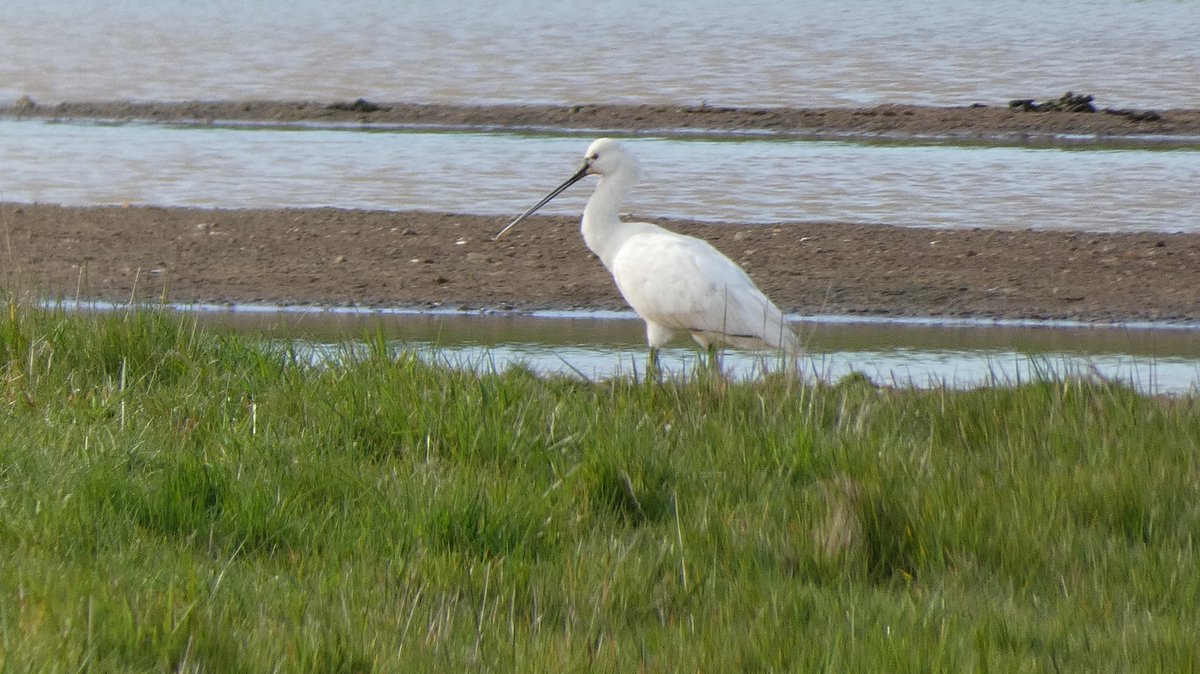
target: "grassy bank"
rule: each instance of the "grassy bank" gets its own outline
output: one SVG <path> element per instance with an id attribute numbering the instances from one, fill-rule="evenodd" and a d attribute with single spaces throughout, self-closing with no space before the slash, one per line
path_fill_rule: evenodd
<path id="1" fill-rule="evenodd" d="M 860 378 L 824 386 L 781 377 L 742 385 L 710 380 L 655 384 L 544 379 L 523 371 L 470 373 L 436 367 L 381 342 L 326 367 L 244 337 L 199 329 L 187 318 L 149 313 L 93 317 L 64 315 L 8 305 L 0 322 L 0 657 L 4 671 L 225 672 L 490 671 L 805 671 L 1193 671 L 1199 668 L 1200 399 L 1149 399 L 1118 385 L 1072 379 L 960 392 L 878 389 Z"/>

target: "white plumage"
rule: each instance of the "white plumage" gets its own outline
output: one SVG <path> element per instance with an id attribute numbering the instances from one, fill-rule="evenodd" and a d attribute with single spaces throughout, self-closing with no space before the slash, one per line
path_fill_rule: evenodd
<path id="1" fill-rule="evenodd" d="M 619 210 L 641 175 L 638 161 L 626 148 L 615 140 L 605 138 L 593 141 L 578 172 L 501 231 L 498 238 L 577 181 L 590 174 L 601 178 L 583 213 L 581 231 L 586 244 L 610 272 L 622 296 L 646 323 L 646 334 L 652 355 L 678 331 L 686 331 L 706 349 L 723 344 L 746 349 L 774 348 L 789 353 L 798 352 L 798 340 L 779 309 L 735 263 L 704 240 L 676 233 L 650 223 L 620 221 Z"/>

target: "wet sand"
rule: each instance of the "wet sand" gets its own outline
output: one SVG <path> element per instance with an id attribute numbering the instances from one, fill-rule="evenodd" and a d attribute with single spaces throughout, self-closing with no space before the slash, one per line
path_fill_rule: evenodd
<path id="1" fill-rule="evenodd" d="M 125 301 L 134 296 L 151 300 L 292 304 L 512 309 L 626 308 L 606 272 L 582 244 L 576 218 L 535 216 L 497 243 L 490 240 L 508 218 L 413 212 L 374 212 L 326 209 L 282 210 L 215 210 L 2 204 L 0 208 L 0 230 L 8 285 L 45 296 Z M 1047 318 L 1092 321 L 1161 320 L 1200 323 L 1200 234 L 1106 234 L 968 229 L 943 230 L 841 223 L 802 223 L 771 226 L 659 221 L 673 229 L 707 239 L 741 265 L 788 312 L 896 316 Z"/>
<path id="2" fill-rule="evenodd" d="M 577 218 L 535 217 L 498 243 L 489 240 L 510 218 L 412 212 L 373 212 L 329 209 L 217 210 L 0 204 L 6 283 L 41 295 L 123 301 L 135 297 L 178 301 L 510 309 L 625 308 L 608 275 L 579 239 Z M 772 226 L 659 221 L 670 228 L 707 239 L 740 264 L 785 311 L 900 316 L 1042 318 L 1100 321 L 1150 320 L 1200 322 L 1200 234 L 1050 232 L 979 229 L 942 230 L 849 223 L 797 223 Z M 0 116 L 179 123 L 257 123 L 366 124 L 487 129 L 674 130 L 723 133 L 743 131 L 817 137 L 966 138 L 1005 142 L 1061 142 L 1064 136 L 1134 142 L 1148 136 L 1194 142 L 1200 135 L 1200 111 L 1030 112 L 999 105 L 955 108 L 888 106 L 865 109 L 750 109 L 633 105 L 455 107 L 411 104 L 286 102 L 38 103 L 24 99 L 0 112 Z"/>

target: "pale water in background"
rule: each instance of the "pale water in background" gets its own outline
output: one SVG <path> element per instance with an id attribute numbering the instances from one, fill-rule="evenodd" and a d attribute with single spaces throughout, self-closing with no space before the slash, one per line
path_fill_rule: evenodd
<path id="1" fill-rule="evenodd" d="M 862 0 L 858 1 L 698 0 L 686 3 L 648 3 L 637 0 L 462 0 L 416 1 L 218 0 L 3 0 L 0 4 L 0 102 L 27 94 L 38 101 L 120 99 L 368 99 L 444 103 L 637 101 L 736 105 L 851 106 L 906 102 L 928 104 L 1003 103 L 1012 98 L 1057 97 L 1067 90 L 1095 94 L 1102 106 L 1200 107 L 1200 3 L 1190 0 Z"/>

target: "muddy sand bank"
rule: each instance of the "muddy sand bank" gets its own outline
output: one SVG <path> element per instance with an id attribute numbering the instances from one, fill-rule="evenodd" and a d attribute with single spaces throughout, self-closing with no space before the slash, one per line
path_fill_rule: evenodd
<path id="1" fill-rule="evenodd" d="M 534 217 L 497 243 L 490 239 L 509 218 L 416 212 L 375 212 L 331 209 L 233 210 L 139 207 L 66 207 L 50 205 L 0 204 L 0 228 L 5 236 L 2 254 L 8 285 L 50 296 L 126 301 L 131 297 L 209 302 L 512 309 L 625 309 L 606 271 L 582 244 L 576 217 Z M 1116 234 L 982 229 L 943 230 L 844 223 L 809 223 L 745 226 L 659 221 L 673 229 L 707 239 L 741 265 L 788 312 L 902 316 L 1042 318 L 1106 321 L 1150 320 L 1200 322 L 1200 235 L 1141 233 Z"/>
<path id="2" fill-rule="evenodd" d="M 65 120 L 135 121 L 187 124 L 243 123 L 382 126 L 498 130 L 560 130 L 605 133 L 627 132 L 678 133 L 764 133 L 803 138 L 881 137 L 904 140 L 936 138 L 1006 142 L 1051 142 L 1065 139 L 1118 140 L 1144 137 L 1195 143 L 1200 137 L 1200 110 L 1114 109 L 1065 97 L 1039 102 L 1031 100 L 1016 106 L 1005 100 L 954 107 L 888 105 L 866 108 L 743 108 L 701 105 L 598 104 L 469 106 L 374 102 L 361 99 L 341 102 L 293 101 L 73 102 L 43 103 L 24 98 L 0 110 L 0 116 Z"/>

